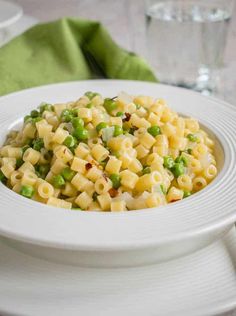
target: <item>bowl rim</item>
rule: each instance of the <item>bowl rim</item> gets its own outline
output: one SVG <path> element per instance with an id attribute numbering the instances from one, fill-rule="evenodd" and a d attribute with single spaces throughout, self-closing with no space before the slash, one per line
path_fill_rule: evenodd
<path id="1" fill-rule="evenodd" d="M 7 212 L 4 207 L 0 207 L 0 234 L 6 237 L 29 243 L 58 248 L 93 251 L 99 250 L 108 251 L 136 249 L 156 246 L 182 240 L 214 231 L 236 221 L 236 207 L 230 204 L 230 211 L 198 225 L 181 227 L 180 222 L 176 223 L 178 230 L 173 226 L 173 234 L 169 229 L 168 234 L 163 231 L 159 234 L 154 231 L 155 226 L 151 223 L 153 215 L 157 216 L 157 209 L 150 209 L 127 212 L 121 214 L 86 212 L 70 212 L 68 217 L 68 211 L 44 205 L 21 197 L 1 184 L 0 189 L 0 197 L 8 199 Z M 213 97 L 205 97 L 196 92 L 185 89 L 161 84 L 126 80 L 108 80 L 95 80 L 77 81 L 47 85 L 16 92 L 0 97 L 0 104 L 15 98 L 25 99 L 25 95 L 35 95 L 57 91 L 74 89 L 87 86 L 97 86 L 108 89 L 114 86 L 128 86 L 138 90 L 142 85 L 144 93 L 148 86 L 152 90 L 158 89 L 167 91 L 174 94 L 200 100 L 204 102 L 217 104 L 219 113 L 226 112 L 223 122 L 228 119 L 236 120 L 236 112 L 234 106 L 224 101 L 219 100 Z M 183 201 L 158 208 L 158 216 L 165 218 L 165 213 L 176 213 L 177 208 L 180 211 L 189 207 L 196 207 L 196 197 L 201 197 L 202 203 L 206 203 L 206 194 L 222 184 L 220 182 L 225 181 L 225 173 L 236 172 L 232 165 L 236 147 L 230 138 L 231 144 L 224 133 L 214 126 L 209 118 L 199 120 L 205 125 L 217 136 L 225 152 L 225 164 L 216 179 L 202 191 Z M 11 117 L 6 113 L 2 113 L 2 107 L 0 107 L 0 122 L 2 126 L 8 129 L 17 118 Z M 92 231 L 86 232 L 82 225 L 87 226 L 91 224 L 97 238 L 93 237 L 86 243 L 86 237 Z M 76 227 L 83 231 L 83 236 L 76 232 Z M 32 216 L 37 208 L 37 216 Z M 56 212 L 59 218 L 53 218 Z M 132 228 L 132 232 L 128 233 L 129 227 Z M 232 127 L 227 126 L 229 133 Z M 29 224 L 33 226 L 26 230 Z M 169 224 L 170 218 L 165 219 Z M 78 218 L 84 223 L 77 222 Z M 22 224 L 22 217 L 26 220 Z M 208 204 L 209 211 L 212 205 Z M 52 227 L 55 221 L 57 226 Z M 137 231 L 141 228 L 145 231 Z M 122 234 L 126 234 L 126 240 Z M 30 207 L 31 211 L 25 210 Z M 50 226 L 51 232 L 47 231 Z M 107 240 L 109 236 L 113 238 Z M 95 225 L 94 220 L 98 221 Z"/>

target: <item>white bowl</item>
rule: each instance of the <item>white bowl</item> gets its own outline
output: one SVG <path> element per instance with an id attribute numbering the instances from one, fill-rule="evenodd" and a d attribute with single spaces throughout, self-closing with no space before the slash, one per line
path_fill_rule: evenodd
<path id="1" fill-rule="evenodd" d="M 230 229 L 236 219 L 236 207 L 233 200 L 236 195 L 236 144 L 235 140 L 236 112 L 233 106 L 212 98 L 208 98 L 188 90 L 152 83 L 133 81 L 103 80 L 94 80 L 56 84 L 27 90 L 8 95 L 0 98 L 0 119 L 1 133 L 0 142 L 2 142 L 9 130 L 19 123 L 20 119 L 44 100 L 52 103 L 74 100 L 87 90 L 97 91 L 103 95 L 112 97 L 122 90 L 132 94 L 143 94 L 166 99 L 169 106 L 180 113 L 197 118 L 213 137 L 216 143 L 216 153 L 219 173 L 215 180 L 203 190 L 184 200 L 159 208 L 120 213 L 78 212 L 50 207 L 24 198 L 0 184 L 0 234 L 8 238 L 8 243 L 21 250 L 36 256 L 67 263 L 95 266 L 122 266 L 146 264 L 166 260 L 192 252 L 208 244 L 221 236 Z"/>

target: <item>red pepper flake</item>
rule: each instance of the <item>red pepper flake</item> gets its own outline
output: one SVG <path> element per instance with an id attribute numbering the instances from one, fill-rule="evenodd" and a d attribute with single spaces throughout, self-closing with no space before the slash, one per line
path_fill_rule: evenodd
<path id="1" fill-rule="evenodd" d="M 126 112 L 125 113 L 125 118 L 122 119 L 123 122 L 127 121 L 128 122 L 130 120 L 131 116 L 131 114 Z"/>
<path id="2" fill-rule="evenodd" d="M 118 195 L 118 191 L 116 189 L 112 188 L 109 190 L 108 191 L 109 193 L 112 198 L 116 197 Z"/>
<path id="3" fill-rule="evenodd" d="M 90 163 L 86 163 L 85 168 L 87 170 L 91 169 L 92 168 L 92 164 Z"/>
<path id="4" fill-rule="evenodd" d="M 182 199 L 174 199 L 169 202 L 172 203 L 180 200 Z"/>

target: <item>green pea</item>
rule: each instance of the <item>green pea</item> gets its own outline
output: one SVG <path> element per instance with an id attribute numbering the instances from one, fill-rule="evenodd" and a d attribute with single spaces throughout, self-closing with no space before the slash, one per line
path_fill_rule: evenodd
<path id="1" fill-rule="evenodd" d="M 52 105 L 50 104 L 44 103 L 40 105 L 39 110 L 41 114 L 45 111 L 52 111 Z"/>
<path id="2" fill-rule="evenodd" d="M 190 196 L 191 194 L 191 192 L 189 191 L 184 191 L 183 199 L 184 198 L 186 198 Z"/>
<path id="3" fill-rule="evenodd" d="M 171 171 L 176 178 L 184 174 L 185 169 L 183 163 L 175 163 L 173 167 L 172 166 Z"/>
<path id="4" fill-rule="evenodd" d="M 188 134 L 187 137 L 191 142 L 197 142 L 198 140 L 197 136 L 193 134 Z"/>
<path id="5" fill-rule="evenodd" d="M 38 177 L 43 178 L 41 179 L 45 179 L 45 178 L 47 175 L 50 169 L 50 165 L 48 164 L 44 164 L 46 165 L 37 165 L 35 168 L 36 172 L 38 173 Z"/>
<path id="6" fill-rule="evenodd" d="M 113 136 L 115 137 L 123 134 L 123 130 L 122 127 L 121 127 L 118 125 L 114 125 L 114 132 Z"/>
<path id="7" fill-rule="evenodd" d="M 32 123 L 34 124 L 42 120 L 43 118 L 41 116 L 37 116 L 39 117 L 36 117 L 32 119 Z"/>
<path id="8" fill-rule="evenodd" d="M 73 136 L 78 140 L 87 140 L 89 135 L 87 130 L 83 127 L 82 126 L 78 126 L 77 129 L 76 127 L 73 133 Z"/>
<path id="9" fill-rule="evenodd" d="M 26 115 L 24 118 L 24 123 L 28 123 L 32 121 L 32 117 L 30 115 Z"/>
<path id="10" fill-rule="evenodd" d="M 78 109 L 74 108 L 76 109 L 72 109 L 71 112 L 71 114 L 75 117 L 79 116 L 78 115 Z"/>
<path id="11" fill-rule="evenodd" d="M 175 163 L 172 157 L 168 156 L 165 156 L 164 159 L 164 164 L 163 164 L 165 168 L 170 169 L 174 166 Z"/>
<path id="12" fill-rule="evenodd" d="M 53 177 L 52 180 L 53 186 L 56 188 L 60 188 L 64 186 L 65 185 L 65 181 L 62 175 L 57 175 Z"/>
<path id="13" fill-rule="evenodd" d="M 107 98 L 104 100 L 104 104 L 103 104 L 105 108 L 107 111 L 108 112 L 110 113 L 111 112 L 117 108 L 117 104 L 114 100 Z"/>
<path id="14" fill-rule="evenodd" d="M 67 123 L 71 122 L 72 118 L 73 120 L 73 115 L 71 114 L 63 117 L 63 121 Z"/>
<path id="15" fill-rule="evenodd" d="M 95 96 L 99 95 L 99 93 L 88 91 L 83 95 L 87 96 L 91 101 Z"/>
<path id="16" fill-rule="evenodd" d="M 145 167 L 142 171 L 143 174 L 147 174 L 151 173 L 151 168 L 149 167 Z"/>
<path id="17" fill-rule="evenodd" d="M 120 111 L 116 113 L 116 117 L 122 117 L 124 114 L 125 113 Z"/>
<path id="18" fill-rule="evenodd" d="M 67 109 L 63 109 L 60 116 L 62 117 L 65 116 L 72 114 L 71 111 L 72 110 Z"/>
<path id="19" fill-rule="evenodd" d="M 74 147 L 76 145 L 76 141 L 74 137 L 71 135 L 70 135 L 66 137 L 63 143 L 63 144 L 69 148 Z"/>
<path id="20" fill-rule="evenodd" d="M 75 175 L 76 173 L 76 172 L 72 170 L 68 167 L 67 167 L 63 169 L 61 173 L 62 177 L 67 181 L 71 181 Z"/>
<path id="21" fill-rule="evenodd" d="M 112 182 L 113 187 L 114 189 L 118 189 L 120 186 L 121 185 L 120 180 L 120 176 L 117 174 L 111 174 L 110 179 Z"/>
<path id="22" fill-rule="evenodd" d="M 99 132 L 103 129 L 108 127 L 108 124 L 105 122 L 100 122 L 96 127 L 97 132 Z"/>
<path id="23" fill-rule="evenodd" d="M 61 114 L 61 120 L 64 122 L 71 122 L 72 118 L 73 120 L 73 115 L 72 111 L 68 109 L 64 109 Z"/>
<path id="24" fill-rule="evenodd" d="M 188 162 L 187 158 L 181 155 L 175 159 L 176 164 L 177 163 L 182 163 L 186 168 L 188 164 Z"/>
<path id="25" fill-rule="evenodd" d="M 84 127 L 82 126 L 84 126 L 84 122 L 83 119 L 82 119 L 78 117 L 73 117 L 75 118 L 72 118 L 71 122 L 74 128 L 76 128 L 80 126 Z"/>
<path id="26" fill-rule="evenodd" d="M 32 198 L 32 197 L 34 194 L 34 188 L 32 186 L 28 185 L 24 185 L 21 187 L 20 194 L 23 196 L 27 198 Z"/>
<path id="27" fill-rule="evenodd" d="M 17 158 L 16 161 L 16 167 L 17 169 L 21 167 L 21 166 L 24 162 L 22 158 Z"/>
<path id="28" fill-rule="evenodd" d="M 148 133 L 152 135 L 153 137 L 157 137 L 156 136 L 161 134 L 161 131 L 159 126 L 155 125 L 156 126 L 152 126 L 147 129 Z"/>
<path id="29" fill-rule="evenodd" d="M 5 182 L 6 180 L 6 178 L 2 171 L 0 169 L 0 182 Z"/>
<path id="30" fill-rule="evenodd" d="M 38 151 L 40 151 L 44 146 L 44 142 L 42 138 L 38 138 L 38 139 L 33 140 L 32 145 L 33 145 L 33 149 L 34 149 Z"/>
<path id="31" fill-rule="evenodd" d="M 37 110 L 32 110 L 30 114 L 32 118 L 35 118 L 41 115 L 40 114 Z"/>

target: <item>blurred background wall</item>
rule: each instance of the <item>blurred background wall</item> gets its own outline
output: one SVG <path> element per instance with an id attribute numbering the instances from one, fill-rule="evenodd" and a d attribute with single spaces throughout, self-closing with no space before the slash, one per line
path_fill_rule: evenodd
<path id="1" fill-rule="evenodd" d="M 91 19 L 100 21 L 107 27 L 114 39 L 127 49 L 134 50 L 141 54 L 145 55 L 144 18 L 144 4 L 145 0 L 39 0 L 13 0 L 23 7 L 25 14 L 33 16 L 42 22 L 60 18 L 66 16 L 71 16 Z M 236 60 L 236 5 L 234 11 L 234 17 L 232 21 L 226 53 L 226 61 Z"/>
<path id="2" fill-rule="evenodd" d="M 147 58 L 147 51 L 145 37 L 145 0 L 11 0 L 14 2 L 20 4 L 23 8 L 26 15 L 34 17 L 40 22 L 44 22 L 57 19 L 61 17 L 69 16 L 97 20 L 103 23 L 107 28 L 112 36 L 119 44 L 125 48 L 136 52 Z M 227 46 L 225 52 L 225 67 L 222 72 L 219 92 L 221 97 L 231 102 L 235 102 L 236 93 L 231 93 L 235 90 L 236 84 L 236 78 L 235 74 L 236 70 L 236 4 L 231 22 L 231 26 L 229 32 Z"/>

